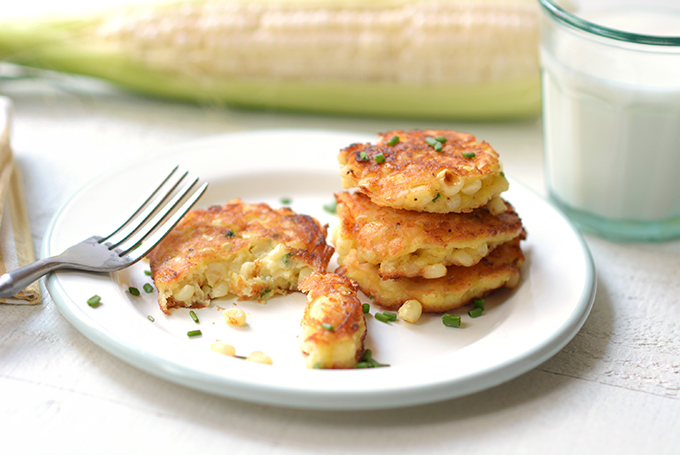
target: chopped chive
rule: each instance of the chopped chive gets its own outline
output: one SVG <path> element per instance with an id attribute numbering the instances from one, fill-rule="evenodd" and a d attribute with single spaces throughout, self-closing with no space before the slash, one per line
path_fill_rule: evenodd
<path id="1" fill-rule="evenodd" d="M 368 303 L 364 303 L 362 306 L 363 312 L 364 314 L 368 314 L 370 311 L 370 305 Z"/>
<path id="2" fill-rule="evenodd" d="M 483 314 L 483 310 L 480 308 L 474 308 L 468 311 L 468 315 L 472 318 L 476 318 L 482 315 Z"/>
<path id="3" fill-rule="evenodd" d="M 397 315 L 396 313 L 384 311 L 383 314 L 391 321 L 396 321 L 397 319 Z"/>
<path id="4" fill-rule="evenodd" d="M 437 138 L 429 137 L 424 140 L 429 144 L 429 145 L 433 147 L 436 152 L 441 152 L 443 149 L 443 145 Z"/>
<path id="5" fill-rule="evenodd" d="M 382 153 L 377 153 L 379 154 L 374 155 L 374 161 L 378 164 L 384 163 L 386 159 Z"/>
<path id="6" fill-rule="evenodd" d="M 505 177 L 505 173 L 502 171 L 501 170 L 500 175 L 503 177 Z"/>
<path id="7" fill-rule="evenodd" d="M 383 364 L 379 362 L 372 357 L 373 353 L 370 349 L 366 349 L 363 354 L 359 362 L 355 366 L 355 368 L 370 368 L 389 367 L 389 364 Z"/>
<path id="8" fill-rule="evenodd" d="M 260 298 L 261 298 L 265 295 L 271 291 L 271 288 L 267 288 L 263 290 L 260 293 Z"/>
<path id="9" fill-rule="evenodd" d="M 234 237 L 235 235 L 235 233 L 233 229 L 230 229 L 226 231 L 224 235 L 226 236 L 224 237 Z"/>
<path id="10" fill-rule="evenodd" d="M 439 136 L 434 138 L 436 141 L 441 143 L 442 144 L 443 144 L 447 142 L 447 138 L 444 136 Z"/>
<path id="11" fill-rule="evenodd" d="M 146 293 L 150 293 L 153 292 L 153 286 L 151 284 L 147 283 L 146 282 L 143 286 L 143 288 Z"/>
<path id="12" fill-rule="evenodd" d="M 244 360 L 248 358 L 246 356 L 234 355 L 234 357 L 240 359 Z"/>
<path id="13" fill-rule="evenodd" d="M 153 322 L 156 320 L 152 317 L 154 316 L 148 315 L 147 318 L 149 321 Z"/>
<path id="14" fill-rule="evenodd" d="M 197 316 L 193 310 L 192 309 L 189 313 L 191 317 L 195 323 L 199 323 L 199 320 Z"/>
<path id="15" fill-rule="evenodd" d="M 465 158 L 473 158 L 477 155 L 473 152 L 463 152 L 462 155 Z"/>
<path id="16" fill-rule="evenodd" d="M 433 198 L 432 202 L 434 202 L 438 200 L 441 196 L 442 195 L 438 192 L 436 196 Z"/>
<path id="17" fill-rule="evenodd" d="M 333 214 L 337 214 L 337 203 L 338 202 L 334 201 L 331 203 L 323 205 L 323 209 L 327 212 Z"/>
<path id="18" fill-rule="evenodd" d="M 368 161 L 369 159 L 369 157 L 367 153 L 368 152 L 362 151 L 359 154 L 359 160 L 362 161 Z"/>
<path id="19" fill-rule="evenodd" d="M 474 308 L 480 308 L 483 312 L 485 309 L 485 300 L 482 298 L 474 298 L 473 300 Z"/>
<path id="20" fill-rule="evenodd" d="M 384 364 L 380 363 L 374 359 L 371 358 L 369 361 L 370 365 L 374 368 L 384 367 L 388 367 L 391 365 L 387 364 Z"/>
<path id="21" fill-rule="evenodd" d="M 334 329 L 335 329 L 333 325 L 329 323 L 322 323 L 321 327 L 325 330 L 330 331 L 334 331 Z"/>
<path id="22" fill-rule="evenodd" d="M 290 205 L 292 203 L 292 199 L 287 197 L 284 197 L 280 199 L 280 203 L 283 205 Z"/>
<path id="23" fill-rule="evenodd" d="M 188 331 L 187 334 L 188 337 L 192 337 L 201 336 L 202 334 L 201 330 L 191 330 L 193 331 Z"/>
<path id="24" fill-rule="evenodd" d="M 287 253 L 282 257 L 282 261 L 284 264 L 288 264 L 290 262 L 290 258 L 292 254 L 290 251 L 289 253 Z"/>
<path id="25" fill-rule="evenodd" d="M 394 135 L 389 141 L 388 140 L 386 144 L 392 146 L 392 145 L 396 145 L 400 140 L 399 136 Z"/>
<path id="26" fill-rule="evenodd" d="M 95 307 L 99 306 L 101 302 L 101 297 L 98 295 L 94 295 L 87 300 L 88 305 L 94 308 Z"/>
<path id="27" fill-rule="evenodd" d="M 130 286 L 128 289 L 128 291 L 131 295 L 135 296 L 139 296 L 140 294 L 140 293 L 139 289 Z"/>
<path id="28" fill-rule="evenodd" d="M 378 320 L 385 323 L 390 321 L 390 319 L 383 313 L 376 313 L 374 317 Z"/>
<path id="29" fill-rule="evenodd" d="M 144 274 L 147 276 L 151 276 L 152 274 L 150 270 L 144 270 Z"/>
<path id="30" fill-rule="evenodd" d="M 461 326 L 461 316 L 459 315 L 445 314 L 442 317 L 442 321 L 445 326 L 450 327 L 455 327 L 457 328 Z"/>

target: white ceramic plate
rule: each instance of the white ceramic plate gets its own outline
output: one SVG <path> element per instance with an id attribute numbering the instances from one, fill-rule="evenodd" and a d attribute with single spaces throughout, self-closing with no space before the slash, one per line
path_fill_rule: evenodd
<path id="1" fill-rule="evenodd" d="M 595 274 L 589 251 L 578 233 L 552 205 L 514 181 L 504 197 L 516 207 L 529 234 L 522 246 L 526 256 L 520 285 L 512 291 L 502 289 L 487 299 L 485 315 L 472 320 L 465 309 L 455 312 L 463 316 L 463 328 L 445 328 L 439 315 L 425 315 L 415 326 L 401 321 L 386 324 L 369 317 L 366 343 L 378 361 L 392 365 L 388 368 L 335 371 L 306 369 L 296 341 L 306 297 L 299 293 L 273 299 L 263 304 L 222 299 L 196 312 L 201 322 L 197 325 L 186 310 L 176 310 L 168 317 L 159 310 L 154 293 L 134 297 L 127 292 L 129 284 L 140 289 L 151 279 L 143 272 L 149 267 L 145 261 L 116 274 L 89 274 L 77 272 L 59 272 L 47 277 L 47 288 L 63 315 L 83 334 L 115 356 L 158 377 L 207 392 L 260 403 L 317 409 L 362 409 L 396 407 L 430 402 L 465 395 L 500 384 L 528 371 L 554 355 L 577 333 L 590 311 L 595 293 Z M 341 187 L 336 158 L 337 150 L 354 142 L 375 140 L 362 134 L 301 130 L 266 130 L 224 135 L 196 142 L 113 171 L 91 182 L 71 199 L 54 217 L 45 236 L 42 257 L 54 255 L 91 234 L 107 232 L 118 217 L 110 215 L 127 212 L 149 185 L 177 163 L 211 184 L 197 206 L 220 204 L 235 197 L 280 207 L 282 197 L 292 198 L 292 208 L 334 225 L 337 219 L 322 208 Z M 260 349 L 273 359 L 274 365 L 256 364 L 210 352 L 210 344 L 218 340 L 234 345 L 241 356 Z M 249 320 L 246 328 L 232 328 L 224 322 L 220 309 L 236 305 L 246 311 Z M 101 295 L 103 304 L 93 309 L 85 301 L 94 294 Z M 187 331 L 201 329 L 203 336 L 189 339 Z"/>

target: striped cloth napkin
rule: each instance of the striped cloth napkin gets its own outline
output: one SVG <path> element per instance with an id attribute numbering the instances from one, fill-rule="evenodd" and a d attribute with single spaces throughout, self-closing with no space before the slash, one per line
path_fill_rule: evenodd
<path id="1" fill-rule="evenodd" d="M 20 169 L 15 163 L 10 145 L 10 133 L 12 106 L 10 99 L 0 97 L 0 275 L 4 273 L 35 261 L 33 246 L 27 212 L 25 206 Z M 10 298 L 0 298 L 0 303 L 25 304 L 37 304 L 40 300 L 40 289 L 38 283 L 34 282 L 27 288 Z"/>

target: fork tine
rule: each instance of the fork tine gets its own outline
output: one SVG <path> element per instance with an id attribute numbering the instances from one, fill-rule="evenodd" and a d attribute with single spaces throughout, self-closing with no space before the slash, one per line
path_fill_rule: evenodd
<path id="1" fill-rule="evenodd" d="M 142 221 L 121 240 L 115 243 L 116 246 L 123 242 L 123 241 L 139 229 L 140 225 L 146 221 L 160 205 L 163 200 L 168 197 L 187 174 L 186 171 L 178 180 L 162 198 L 156 197 L 164 186 L 169 182 L 171 178 L 179 168 L 177 164 L 170 172 L 160 183 L 156 188 L 151 191 L 146 198 L 132 214 L 112 232 L 106 236 L 102 237 L 98 243 L 102 243 L 110 239 L 127 227 L 138 218 L 142 218 Z M 148 206 L 155 197 L 158 201 L 153 207 Z M 139 215 L 144 211 L 147 213 L 143 216 Z"/>
<path id="2" fill-rule="evenodd" d="M 122 257 L 129 255 L 132 260 L 136 261 L 147 254 L 152 248 L 166 236 L 169 232 L 191 208 L 207 189 L 208 183 L 206 182 L 201 185 L 172 216 L 168 217 L 177 207 L 180 203 L 191 191 L 198 182 L 198 177 L 191 182 L 186 184 L 184 188 L 162 209 L 144 229 L 126 242 L 127 247 L 120 247 L 123 251 L 118 255 Z"/>

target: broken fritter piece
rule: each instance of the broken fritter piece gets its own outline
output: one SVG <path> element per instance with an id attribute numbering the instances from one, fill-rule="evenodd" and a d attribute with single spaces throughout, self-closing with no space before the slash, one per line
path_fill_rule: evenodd
<path id="1" fill-rule="evenodd" d="M 378 265 L 378 274 L 383 279 L 389 279 L 421 277 L 431 279 L 445 276 L 449 265 L 472 267 L 497 246 L 523 234 L 522 222 L 510 204 L 501 200 L 492 207 L 488 204 L 471 212 L 444 214 L 409 211 L 377 206 L 366 196 L 360 193 L 343 193 L 336 194 L 339 227 L 334 233 L 333 241 L 339 256 L 338 263 L 342 266 L 351 250 L 356 250 L 357 261 Z"/>
<path id="2" fill-rule="evenodd" d="M 242 300 L 249 299 L 266 300 L 276 295 L 285 294 L 296 290 L 299 279 L 315 271 L 325 271 L 334 249 L 326 243 L 327 228 L 310 216 L 298 214 L 287 208 L 273 209 L 265 204 L 247 204 L 236 198 L 224 205 L 190 211 L 168 235 L 149 255 L 152 276 L 159 293 L 159 305 L 166 314 L 170 309 L 179 307 L 198 308 L 207 306 L 212 299 L 234 294 Z"/>
<path id="3" fill-rule="evenodd" d="M 520 267 L 524 259 L 519 243 L 521 236 L 499 246 L 475 265 L 471 267 L 450 266 L 445 277 L 435 279 L 415 278 L 405 278 L 397 280 L 382 280 L 379 275 L 377 265 L 358 261 L 355 250 L 347 256 L 344 264 L 336 271 L 357 282 L 361 290 L 367 295 L 372 296 L 377 304 L 387 309 L 396 310 L 406 301 L 413 299 L 421 303 L 423 312 L 438 313 L 461 307 L 474 298 L 483 296 L 493 290 L 503 287 L 513 288 L 518 284 L 520 276 Z"/>
<path id="4" fill-rule="evenodd" d="M 305 356 L 305 360 L 307 368 L 339 369 L 354 367 L 363 354 L 366 325 L 362 305 L 357 296 L 357 285 L 347 278 L 333 273 L 315 273 L 300 280 L 298 287 L 300 291 L 307 293 L 308 301 L 301 324 L 303 329 L 299 339 L 299 346 Z"/>
<path id="5" fill-rule="evenodd" d="M 343 187 L 347 189 L 356 187 L 377 205 L 401 209 L 439 213 L 468 212 L 484 205 L 508 189 L 509 185 L 502 171 L 497 152 L 486 142 L 480 142 L 470 134 L 446 130 L 396 130 L 382 134 L 377 144 L 354 144 L 340 151 L 338 158 Z M 392 145 L 390 139 L 396 136 L 400 139 Z"/>

